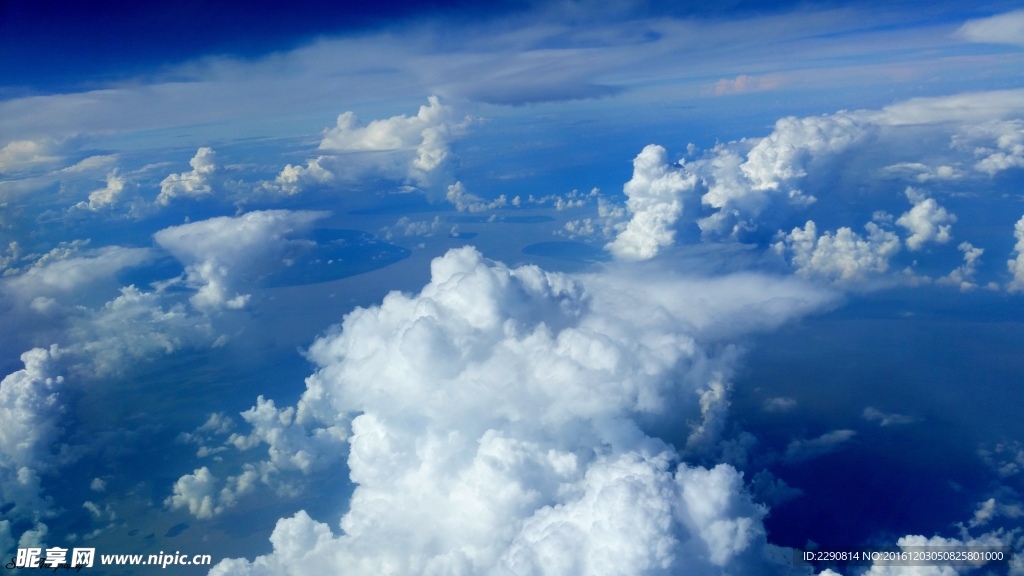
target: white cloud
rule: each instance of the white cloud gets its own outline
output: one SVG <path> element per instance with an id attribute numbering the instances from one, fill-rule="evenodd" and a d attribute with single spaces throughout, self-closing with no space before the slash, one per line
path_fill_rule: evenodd
<path id="1" fill-rule="evenodd" d="M 153 292 L 144 292 L 132 286 L 120 288 L 121 295 L 94 311 L 85 311 L 72 320 L 66 334 L 70 343 L 65 351 L 78 359 L 78 370 L 90 377 L 118 375 L 140 360 L 160 354 L 167 355 L 183 350 L 203 347 L 214 341 L 215 333 L 207 317 L 189 314 L 181 304 L 172 305 L 165 309 L 160 295 Z"/>
<path id="2" fill-rule="evenodd" d="M 648 145 L 636 157 L 633 162 L 634 169 L 632 178 L 624 186 L 624 192 L 627 197 L 626 207 L 630 215 L 630 219 L 612 242 L 604 247 L 621 260 L 642 260 L 654 257 L 660 249 L 672 245 L 675 237 L 674 225 L 683 211 L 683 194 L 694 189 L 697 181 L 696 176 L 688 172 L 685 167 L 668 163 L 666 150 L 662 146 Z"/>
<path id="3" fill-rule="evenodd" d="M 213 179 L 218 169 L 215 158 L 215 153 L 210 147 L 200 147 L 190 162 L 192 171 L 168 175 L 161 183 L 161 190 L 155 201 L 156 204 L 166 206 L 175 198 L 184 197 L 196 198 L 212 194 Z"/>
<path id="4" fill-rule="evenodd" d="M 963 292 L 972 290 L 977 287 L 975 280 L 975 276 L 978 265 L 981 263 L 981 256 L 985 253 L 983 249 L 974 247 L 970 242 L 963 242 L 957 247 L 963 254 L 963 264 L 953 270 L 948 275 L 936 280 L 940 284 L 956 286 Z"/>
<path id="5" fill-rule="evenodd" d="M 919 162 L 905 162 L 883 167 L 882 172 L 887 175 L 891 175 L 896 177 L 911 178 L 920 183 L 924 183 L 934 181 L 948 181 L 960 179 L 964 177 L 965 173 L 961 170 L 953 166 L 941 165 L 933 167 Z"/>
<path id="6" fill-rule="evenodd" d="M 415 181 L 422 181 L 426 175 L 440 168 L 451 155 L 450 143 L 453 138 L 457 137 L 465 125 L 465 121 L 456 122 L 451 108 L 441 103 L 437 96 L 430 96 L 427 104 L 420 107 L 416 116 L 399 115 L 384 119 L 374 120 L 364 126 L 360 124 L 353 112 L 345 112 L 338 117 L 336 126 L 326 132 L 319 146 L 321 150 L 336 152 L 367 152 L 394 153 L 399 155 L 407 177 Z"/>
<path id="7" fill-rule="evenodd" d="M 1007 261 L 1007 266 L 1010 273 L 1013 277 L 1007 285 L 1007 290 L 1011 292 L 1019 292 L 1024 291 L 1024 215 L 1016 223 L 1014 229 L 1014 236 L 1017 241 L 1014 248 L 1015 256 Z"/>
<path id="8" fill-rule="evenodd" d="M 271 538 L 275 552 L 252 561 L 226 560 L 210 574 L 294 574 L 319 571 L 361 574 L 397 573 L 636 574 L 659 569 L 708 574 L 764 564 L 764 509 L 754 504 L 735 468 L 723 464 L 710 469 L 686 465 L 668 444 L 642 433 L 635 419 L 677 419 L 701 413 L 699 390 L 709 391 L 736 358 L 730 347 L 705 348 L 701 341 L 761 329 L 823 305 L 830 297 L 794 280 L 748 275 L 699 280 L 659 273 L 627 279 L 611 272 L 574 278 L 527 266 L 512 269 L 486 259 L 469 247 L 451 251 L 431 263 L 431 281 L 417 294 L 390 293 L 378 307 L 356 309 L 309 348 L 308 357 L 318 365 L 297 408 L 282 410 L 261 399 L 247 417 L 269 446 L 290 432 L 283 429 L 303 421 L 294 442 L 283 441 L 279 461 L 300 468 L 306 460 L 287 462 L 300 450 L 323 455 L 335 444 L 311 445 L 312 430 L 347 430 L 349 476 L 358 484 L 338 533 L 302 512 L 279 522 Z M 207 487 L 182 502 L 203 511 L 203 498 L 210 496 L 213 511 L 218 501 Z"/>
<path id="9" fill-rule="evenodd" d="M 799 207 L 809 205 L 817 200 L 814 196 L 804 194 L 797 186 L 807 174 L 807 168 L 812 161 L 840 153 L 851 147 L 863 143 L 873 132 L 873 126 L 855 114 L 842 112 L 833 115 L 801 118 L 788 117 L 778 120 L 771 134 L 757 141 L 748 151 L 745 160 L 740 154 L 743 143 L 718 146 L 712 159 L 702 161 L 701 175 L 708 181 L 708 190 L 702 198 L 702 204 L 716 210 L 712 215 L 698 220 L 702 231 L 733 235 L 751 224 L 747 221 L 760 215 L 776 196 L 783 196 L 788 204 Z"/>
<path id="10" fill-rule="evenodd" d="M 61 173 L 76 173 L 89 172 L 107 167 L 117 161 L 121 157 L 117 154 L 107 154 L 103 155 L 95 155 L 84 158 L 75 164 L 60 170 Z"/>
<path id="11" fill-rule="evenodd" d="M 887 106 L 879 111 L 860 111 L 862 119 L 885 126 L 900 126 L 953 123 L 965 126 L 988 123 L 997 120 L 1014 118 L 1024 112 L 1024 89 L 1011 89 L 960 93 L 949 96 L 913 98 Z"/>
<path id="12" fill-rule="evenodd" d="M 979 503 L 978 507 L 968 525 L 972 527 L 982 526 L 987 524 L 994 519 L 1001 516 L 1013 519 L 1024 517 L 1024 509 L 1018 504 L 1001 502 L 995 498 L 990 498 L 983 502 Z"/>
<path id="13" fill-rule="evenodd" d="M 427 237 L 432 236 L 441 230 L 443 226 L 440 217 L 436 216 L 432 221 L 416 221 L 407 216 L 401 216 L 393 226 L 381 228 L 387 240 L 391 240 L 397 237 L 408 237 L 412 236 L 423 237 Z"/>
<path id="14" fill-rule="evenodd" d="M 277 210 L 250 212 L 238 217 L 219 217 L 167 228 L 154 233 L 155 241 L 186 265 L 186 282 L 198 292 L 190 298 L 193 305 L 202 310 L 221 308 L 242 308 L 248 301 L 251 295 L 240 293 L 251 276 L 275 258 L 282 259 L 287 248 L 301 245 L 300 241 L 286 238 L 289 234 L 307 229 L 316 221 L 328 214 L 323 212 Z"/>
<path id="15" fill-rule="evenodd" d="M 344 455 L 347 432 L 343 426 L 343 421 L 339 420 L 326 427 L 316 418 L 316 411 L 310 408 L 306 398 L 301 402 L 298 409 L 291 407 L 278 410 L 272 400 L 266 400 L 260 395 L 255 406 L 240 415 L 252 428 L 250 435 L 232 434 L 227 442 L 241 449 L 247 449 L 263 443 L 267 445 L 271 463 L 277 470 L 297 470 L 308 473 L 332 463 Z"/>
<path id="16" fill-rule="evenodd" d="M 79 202 L 75 207 L 83 210 L 98 211 L 128 203 L 130 214 L 137 217 L 142 215 L 145 210 L 145 203 L 139 193 L 139 186 L 115 169 L 107 174 L 105 187 L 91 192 L 88 197 L 88 201 Z"/>
<path id="17" fill-rule="evenodd" d="M 19 172 L 38 166 L 52 165 L 59 162 L 63 159 L 58 150 L 59 146 L 53 139 L 45 138 L 36 140 L 18 140 L 10 142 L 0 148 L 0 172 L 5 174 Z"/>
<path id="18" fill-rule="evenodd" d="M 175 484 L 173 488 L 173 495 L 166 499 L 165 504 L 168 508 L 174 509 L 185 507 L 190 513 L 198 518 L 203 519 L 212 517 L 215 513 L 220 511 L 216 503 L 217 492 L 216 487 L 216 479 L 206 466 L 195 470 L 193 474 L 182 476 Z"/>
<path id="19" fill-rule="evenodd" d="M 789 443 L 784 455 L 785 461 L 792 463 L 800 462 L 812 459 L 831 453 L 840 449 L 856 435 L 856 431 L 845 429 L 831 431 L 811 440 L 794 440 Z"/>
<path id="20" fill-rule="evenodd" d="M 41 258 L 31 267 L 21 274 L 9 276 L 2 281 L 3 289 L 25 301 L 44 296 L 66 295 L 78 292 L 88 286 L 98 282 L 111 279 L 115 273 L 122 269 L 136 266 L 149 262 L 153 254 L 151 249 L 113 246 L 98 249 L 85 256 L 77 256 L 77 246 L 71 246 L 67 254 L 50 253 Z"/>
<path id="21" fill-rule="evenodd" d="M 74 415 L 69 413 L 68 399 L 73 395 L 68 379 L 78 382 L 122 374 L 156 353 L 168 354 L 183 348 L 204 346 L 214 339 L 212 329 L 207 318 L 187 315 L 180 304 L 164 311 L 159 294 L 141 292 L 131 286 L 121 289 L 122 295 L 96 310 L 78 307 L 62 336 L 67 345 L 33 349 L 21 355 L 24 368 L 6 376 L 0 384 L 0 462 L 0 506 L 13 505 L 7 513 L 12 518 L 44 518 L 50 513 L 50 499 L 44 495 L 40 478 L 70 463 L 77 455 L 76 449 L 60 443 L 64 420 L 74 421 Z M 103 491 L 107 484 L 100 478 L 94 478 L 89 486 L 96 491 Z M 54 262 L 58 264 L 75 259 Z"/>
<path id="22" fill-rule="evenodd" d="M 819 237 L 814 221 L 808 220 L 803 229 L 795 228 L 788 234 L 779 233 L 779 240 L 771 246 L 780 255 L 790 255 L 792 264 L 800 275 L 807 277 L 820 277 L 837 282 L 853 282 L 862 281 L 888 270 L 890 258 L 900 250 L 900 241 L 894 233 L 883 229 L 873 222 L 869 222 L 865 227 L 869 234 L 865 238 L 846 227 L 839 228 L 835 233 L 827 231 Z"/>
<path id="23" fill-rule="evenodd" d="M 907 247 L 912 251 L 920 250 L 925 243 L 931 241 L 942 244 L 948 242 L 952 237 L 950 233 L 951 225 L 957 221 L 956 216 L 948 212 L 934 200 L 915 190 L 908 187 L 905 192 L 907 199 L 913 203 L 913 207 L 910 211 L 903 214 L 896 220 L 896 224 L 908 230 L 911 234 L 906 240 Z"/>
<path id="24" fill-rule="evenodd" d="M 988 128 L 995 139 L 996 148 L 978 148 L 975 153 L 985 156 L 974 166 L 978 170 L 993 175 L 999 172 L 1013 168 L 1024 168 L 1024 122 L 1019 120 L 990 124 Z"/>
<path id="25" fill-rule="evenodd" d="M 308 161 L 306 166 L 288 164 L 281 172 L 273 182 L 264 183 L 264 187 L 269 190 L 278 191 L 288 195 L 297 194 L 309 186 L 328 184 L 334 180 L 334 174 L 322 165 L 328 159 L 322 156 Z"/>
<path id="26" fill-rule="evenodd" d="M 447 187 L 446 200 L 457 208 L 458 212 L 479 212 L 506 206 L 508 201 L 504 195 L 499 196 L 498 198 L 488 203 L 482 198 L 468 192 L 460 180 Z"/>
<path id="27" fill-rule="evenodd" d="M 0 429 L 0 506 L 14 505 L 4 514 L 10 518 L 31 518 L 37 520 L 49 513 L 49 501 L 42 496 L 39 474 L 51 470 L 57 463 L 53 452 L 61 432 L 61 416 L 65 409 L 61 396 L 65 385 L 65 379 L 58 371 L 54 361 L 62 352 L 55 346 L 50 349 L 36 348 L 21 354 L 23 368 L 6 376 L 0 383 L 0 419 L 4 424 Z"/>
<path id="28" fill-rule="evenodd" d="M 966 22 L 956 31 L 955 35 L 965 40 L 972 42 L 994 44 L 1006 44 L 1024 47 L 1024 10 L 1016 10 L 985 18 L 973 19 Z"/>
<path id="29" fill-rule="evenodd" d="M 966 529 L 961 529 L 960 538 L 947 538 L 937 535 L 929 538 L 921 535 L 908 535 L 897 539 L 897 545 L 905 551 L 926 549 L 930 548 L 934 550 L 949 549 L 963 550 L 968 547 L 975 550 L 980 550 L 1009 547 L 1014 549 L 1014 560 L 1010 562 L 1007 574 L 1014 576 L 1024 573 L 1024 562 L 1020 558 L 1020 529 L 1010 530 L 997 530 L 975 537 L 970 535 Z M 864 576 L 951 576 L 976 570 L 977 566 L 965 566 L 955 567 L 947 565 L 932 564 L 907 566 L 875 564 L 868 571 L 864 572 Z"/>

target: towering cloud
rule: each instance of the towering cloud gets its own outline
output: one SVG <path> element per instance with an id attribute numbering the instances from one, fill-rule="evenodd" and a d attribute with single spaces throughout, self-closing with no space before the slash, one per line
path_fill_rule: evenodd
<path id="1" fill-rule="evenodd" d="M 1006 288 L 1011 292 L 1019 292 L 1024 291 L 1024 215 L 1016 223 L 1014 229 L 1014 236 L 1017 241 L 1014 248 L 1014 252 L 1015 256 L 1007 261 L 1008 270 L 1012 274 L 1012 278 Z"/>
<path id="2" fill-rule="evenodd" d="M 218 169 L 215 159 L 215 152 L 210 147 L 200 147 L 190 161 L 193 171 L 168 175 L 161 183 L 161 190 L 155 201 L 158 204 L 166 206 L 176 197 L 201 197 L 212 193 L 212 179 Z"/>
<path id="3" fill-rule="evenodd" d="M 442 104 L 437 96 L 430 96 L 427 105 L 421 106 L 416 116 L 401 115 L 379 120 L 374 120 L 365 126 L 360 123 L 353 112 L 345 112 L 338 117 L 336 126 L 325 133 L 320 145 L 321 150 L 335 152 L 372 152 L 411 153 L 402 155 L 408 177 L 419 181 L 427 174 L 439 168 L 451 155 L 449 143 L 461 128 L 463 124 L 455 122 L 451 108 Z"/>
<path id="4" fill-rule="evenodd" d="M 771 134 L 757 141 L 748 151 L 744 160 L 737 145 L 719 147 L 712 158 L 703 162 L 702 174 L 708 180 L 708 190 L 702 198 L 702 203 L 715 210 L 713 214 L 698 221 L 703 231 L 721 234 L 735 234 L 766 209 L 775 196 L 782 196 L 789 205 L 804 206 L 816 201 L 815 196 L 804 194 L 799 188 L 799 183 L 807 174 L 807 167 L 814 160 L 837 154 L 866 140 L 873 133 L 873 126 L 856 114 L 839 113 L 834 115 L 802 118 L 788 117 L 778 120 Z"/>
<path id="5" fill-rule="evenodd" d="M 948 212 L 933 199 L 926 197 L 923 193 L 908 187 L 905 192 L 906 196 L 914 205 L 910 211 L 903 214 L 896 220 L 896 224 L 908 230 L 911 234 L 906 240 L 907 247 L 912 251 L 920 250 L 926 242 L 947 243 L 952 237 L 950 233 L 951 224 L 956 222 L 956 216 Z"/>
<path id="6" fill-rule="evenodd" d="M 693 190 L 698 178 L 681 166 L 668 163 L 666 150 L 660 146 L 648 144 L 634 160 L 633 178 L 624 185 L 624 192 L 627 197 L 626 207 L 631 218 L 615 239 L 605 246 L 618 258 L 629 260 L 642 260 L 654 257 L 660 249 L 672 245 L 675 235 L 674 225 L 682 213 L 683 201 L 682 194 Z"/>
<path id="7" fill-rule="evenodd" d="M 23 368 L 6 376 L 0 383 L 0 437 L 0 506 L 5 509 L 5 517 L 13 519 L 30 518 L 36 520 L 47 517 L 51 505 L 43 496 L 40 484 L 40 474 L 56 466 L 53 450 L 61 432 L 60 419 L 65 407 L 61 398 L 66 379 L 58 371 L 54 358 L 61 354 L 56 346 L 50 349 L 36 348 L 22 354 Z"/>
<path id="8" fill-rule="evenodd" d="M 720 568 L 764 565 L 763 508 L 753 503 L 738 471 L 725 463 L 709 469 L 687 464 L 672 446 L 644 432 L 642 422 L 700 418 L 702 394 L 729 369 L 734 357 L 729 348 L 707 347 L 704 343 L 773 325 L 822 305 L 830 298 L 796 281 L 749 275 L 697 280 L 662 274 L 627 280 L 612 271 L 576 278 L 531 267 L 508 268 L 467 247 L 451 251 L 431 264 L 431 280 L 417 295 L 390 293 L 378 307 L 356 310 L 309 349 L 308 355 L 318 366 L 297 409 L 280 422 L 302 421 L 303 436 L 312 437 L 338 425 L 348 430 L 350 476 L 358 484 L 339 534 L 302 512 L 280 521 L 271 539 L 275 552 L 252 561 L 228 560 L 215 567 L 212 574 L 300 574 L 312 569 L 360 574 L 399 573 L 637 574 L 663 570 L 709 573 Z M 183 503 L 204 514 L 202 495 L 214 494 L 200 469 L 174 490 Z M 246 419 L 253 423 L 273 420 L 254 416 L 269 409 L 263 400 Z M 334 447 L 301 441 L 311 456 Z"/>
<path id="9" fill-rule="evenodd" d="M 283 257 L 287 246 L 301 244 L 301 241 L 288 239 L 289 234 L 306 229 L 316 220 L 327 214 L 323 212 L 276 210 L 251 212 L 238 217 L 220 217 L 163 229 L 154 235 L 155 241 L 186 265 L 186 282 L 198 291 L 190 300 L 198 309 L 209 310 L 223 307 L 241 309 L 248 301 L 250 295 L 240 293 L 245 282 L 275 257 Z"/>

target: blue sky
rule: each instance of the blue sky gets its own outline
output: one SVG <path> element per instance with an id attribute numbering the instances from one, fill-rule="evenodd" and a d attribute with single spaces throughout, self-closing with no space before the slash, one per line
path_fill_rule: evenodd
<path id="1" fill-rule="evenodd" d="M 183 568 L 189 574 L 836 574 L 825 567 L 792 566 L 792 547 L 876 545 L 999 545 L 1022 552 L 1024 507 L 1024 367 L 1020 359 L 1024 281 L 1024 13 L 1012 2 L 895 4 L 878 2 L 681 4 L 592 2 L 424 3 L 160 4 L 5 2 L 0 9 L 0 471 L 0 551 L 7 558 L 18 548 L 95 546 L 98 553 L 211 553 L 214 565 Z M 911 574 L 900 568 L 831 566 L 841 574 Z M 1021 562 L 979 574 L 1024 574 Z"/>

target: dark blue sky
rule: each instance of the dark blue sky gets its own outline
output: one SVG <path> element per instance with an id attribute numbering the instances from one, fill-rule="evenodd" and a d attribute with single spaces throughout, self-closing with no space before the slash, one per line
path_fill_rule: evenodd
<path id="1" fill-rule="evenodd" d="M 632 2 L 546 2 L 538 0 L 499 0 L 483 3 L 466 0 L 377 0 L 370 2 L 299 0 L 288 2 L 257 0 L 242 3 L 222 0 L 185 2 L 126 2 L 122 0 L 0 0 L 0 99 L 42 93 L 54 93 L 93 88 L 129 78 L 158 72 L 164 67 L 213 53 L 252 58 L 291 48 L 321 36 L 377 28 L 427 16 L 472 20 L 510 16 L 547 4 L 571 18 L 636 17 L 655 15 L 699 16 L 715 18 L 732 17 L 809 8 L 817 9 L 850 5 L 874 5 L 891 7 L 891 3 L 836 0 L 811 3 L 798 0 L 735 0 L 723 2 L 661 2 L 656 0 Z M 992 7 L 976 5 L 958 14 L 948 14 L 950 7 L 919 6 L 923 18 L 960 18 L 990 13 Z"/>

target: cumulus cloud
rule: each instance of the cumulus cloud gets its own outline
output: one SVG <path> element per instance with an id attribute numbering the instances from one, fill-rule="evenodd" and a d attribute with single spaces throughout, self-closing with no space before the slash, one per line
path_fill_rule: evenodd
<path id="1" fill-rule="evenodd" d="M 62 336 L 67 344 L 29 350 L 20 356 L 25 367 L 8 375 L 0 383 L 0 488 L 0 504 L 8 517 L 38 520 L 50 514 L 50 499 L 43 494 L 41 477 L 70 463 L 77 456 L 74 448 L 61 443 L 64 421 L 75 419 L 68 402 L 75 389 L 68 384 L 122 374 L 141 361 L 160 353 L 169 354 L 180 349 L 207 345 L 213 338 L 213 330 L 206 318 L 187 314 L 180 305 L 164 310 L 159 294 L 141 292 L 133 287 L 125 287 L 120 296 L 95 311 L 79 306 Z M 103 491 L 107 485 L 101 478 L 94 478 L 90 485 L 93 490 Z"/>
<path id="2" fill-rule="evenodd" d="M 813 160 L 834 155 L 863 142 L 873 133 L 873 126 L 854 113 L 838 113 L 833 115 L 801 118 L 787 117 L 777 121 L 772 133 L 756 142 L 743 157 L 735 145 L 717 147 L 712 158 L 704 162 L 701 173 L 708 183 L 708 191 L 702 196 L 702 204 L 716 210 L 713 214 L 699 220 L 700 228 L 706 232 L 734 235 L 749 224 L 748 220 L 759 216 L 776 196 L 783 196 L 790 205 L 805 206 L 816 201 L 814 196 L 804 194 L 798 187 L 799 181 L 806 176 L 808 166 Z"/>
<path id="3" fill-rule="evenodd" d="M 693 190 L 697 182 L 697 177 L 687 171 L 685 167 L 668 162 L 666 150 L 662 146 L 648 145 L 635 157 L 633 176 L 624 186 L 624 192 L 627 197 L 626 208 L 630 215 L 630 219 L 612 242 L 604 247 L 621 260 L 642 260 L 654 257 L 660 249 L 672 245 L 675 238 L 674 226 L 683 210 L 683 194 Z"/>
<path id="4" fill-rule="evenodd" d="M 330 160 L 322 156 L 317 158 L 309 160 L 305 166 L 287 164 L 274 181 L 264 183 L 264 189 L 281 192 L 288 195 L 293 195 L 298 193 L 310 186 L 327 184 L 333 181 L 335 177 L 333 173 L 321 164 Z"/>
<path id="5" fill-rule="evenodd" d="M 1024 573 L 1024 562 L 1020 558 L 1020 529 L 1008 530 L 997 530 L 976 536 L 972 536 L 967 529 L 962 529 L 959 537 L 953 537 L 909 535 L 899 538 L 896 543 L 904 551 L 928 549 L 937 550 L 962 550 L 967 547 L 978 551 L 1015 548 L 1013 561 L 1009 565 L 1008 574 L 1015 575 Z M 979 566 L 920 565 L 912 566 L 879 564 L 872 565 L 870 569 L 863 573 L 866 576 L 951 576 L 975 570 Z"/>
<path id="6" fill-rule="evenodd" d="M 215 332 L 207 317 L 188 313 L 182 304 L 175 304 L 165 308 L 162 297 L 155 292 L 143 292 L 132 285 L 120 289 L 120 295 L 96 310 L 83 312 L 73 319 L 66 335 L 70 342 L 65 351 L 76 358 L 75 370 L 91 377 L 98 377 L 122 374 L 128 366 L 142 359 L 162 354 L 167 355 L 183 350 L 203 347 L 215 341 Z"/>
<path id="7" fill-rule="evenodd" d="M 972 290 L 977 287 L 975 280 L 975 276 L 978 266 L 981 262 L 981 257 L 984 253 L 984 249 L 974 247 L 970 242 L 962 242 L 958 247 L 959 251 L 963 252 L 963 264 L 954 269 L 947 275 L 937 280 L 937 283 L 942 284 L 955 286 L 964 292 Z"/>
<path id="8" fill-rule="evenodd" d="M 1024 121 L 1017 119 L 986 120 L 968 124 L 959 129 L 952 139 L 952 144 L 954 148 L 973 155 L 978 160 L 973 164 L 974 169 L 992 176 L 1009 169 L 1024 167 Z"/>
<path id="9" fill-rule="evenodd" d="M 336 126 L 325 133 L 319 148 L 329 152 L 371 152 L 392 154 L 385 161 L 384 167 L 397 160 L 397 166 L 405 170 L 405 176 L 415 181 L 423 181 L 428 174 L 440 168 L 451 155 L 450 142 L 464 129 L 465 121 L 456 121 L 452 109 L 441 103 L 438 97 L 430 96 L 426 105 L 420 107 L 416 116 L 397 115 L 386 119 L 374 120 L 363 126 L 352 111 L 339 115 Z"/>
<path id="10" fill-rule="evenodd" d="M 261 434 L 260 443 L 270 445 L 303 417 L 296 445 L 280 453 L 283 464 L 305 447 L 310 453 L 337 449 L 333 442 L 317 448 L 309 442 L 315 429 L 347 431 L 349 475 L 358 484 L 338 533 L 302 512 L 280 521 L 271 537 L 274 553 L 252 560 L 225 560 L 211 574 L 294 574 L 317 570 L 357 573 L 606 573 L 635 574 L 658 570 L 704 573 L 766 563 L 762 507 L 754 504 L 738 471 L 725 463 L 711 468 L 687 465 L 669 445 L 640 431 L 639 419 L 674 419 L 702 413 L 701 400 L 736 358 L 727 348 L 703 346 L 702 340 L 763 328 L 823 305 L 830 297 L 794 280 L 749 275 L 697 281 L 668 275 L 628 280 L 612 273 L 576 277 L 546 272 L 534 266 L 512 268 L 485 259 L 470 247 L 450 251 L 431 263 L 431 281 L 417 294 L 390 293 L 378 307 L 358 308 L 311 346 L 307 354 L 318 366 L 295 412 L 284 411 L 261 399 L 246 417 Z M 197 511 L 217 508 L 209 487 L 182 502 L 194 502 Z"/>
<path id="11" fill-rule="evenodd" d="M 948 242 L 952 237 L 950 233 L 951 224 L 956 222 L 956 216 L 948 212 L 933 199 L 914 189 L 908 187 L 905 193 L 907 199 L 913 203 L 913 208 L 903 214 L 896 220 L 896 224 L 908 230 L 911 234 L 906 240 L 907 247 L 912 251 L 920 250 L 925 243 L 931 241 L 942 244 Z"/>
<path id="12" fill-rule="evenodd" d="M 285 257 L 289 248 L 301 247 L 302 241 L 289 239 L 289 235 L 309 228 L 312 223 L 325 216 L 324 212 L 276 210 L 250 212 L 238 217 L 219 217 L 172 227 L 161 230 L 154 235 L 156 242 L 184 264 L 187 284 L 198 291 L 189 299 L 196 308 L 206 310 L 221 308 L 243 308 L 251 296 L 240 292 L 252 277 L 276 257 L 279 261 Z"/>
<path id="13" fill-rule="evenodd" d="M 1024 10 L 1016 10 L 985 18 L 973 19 L 966 22 L 955 32 L 955 36 L 971 42 L 994 44 L 1006 44 L 1024 47 Z"/>
<path id="14" fill-rule="evenodd" d="M 795 228 L 788 234 L 779 233 L 779 238 L 771 247 L 783 257 L 789 256 L 792 265 L 800 275 L 807 277 L 818 277 L 837 282 L 853 282 L 862 281 L 888 270 L 890 258 L 900 250 L 900 241 L 896 235 L 871 221 L 865 227 L 868 232 L 867 236 L 862 236 L 845 227 L 841 227 L 834 233 L 827 231 L 819 236 L 814 222 L 809 219 L 803 228 Z"/>
<path id="15" fill-rule="evenodd" d="M 116 169 L 107 174 L 105 187 L 91 192 L 88 197 L 88 201 L 79 202 L 75 207 L 82 210 L 99 211 L 127 204 L 129 208 L 129 213 L 134 216 L 141 216 L 145 208 L 145 204 L 140 195 L 138 185 L 130 180 Z"/>
<path id="16" fill-rule="evenodd" d="M 467 191 L 461 181 L 457 181 L 455 184 L 447 186 L 446 200 L 457 208 L 458 212 L 479 212 L 497 208 L 507 205 L 507 200 L 504 194 L 494 200 L 489 202 Z"/>
<path id="17" fill-rule="evenodd" d="M 391 240 L 398 237 L 408 237 L 412 236 L 421 237 L 427 237 L 432 236 L 440 231 L 443 227 L 440 217 L 436 216 L 432 221 L 422 221 L 412 220 L 409 216 L 404 216 L 399 218 L 393 226 L 385 227 L 381 229 L 386 239 Z"/>
<path id="18" fill-rule="evenodd" d="M 199 518 L 209 518 L 224 508 L 215 502 L 217 496 L 216 479 L 210 472 L 208 468 L 204 466 L 193 473 L 180 477 L 173 487 L 174 494 L 165 500 L 165 505 L 172 509 L 186 507 L 190 513 Z"/>
<path id="19" fill-rule="evenodd" d="M 269 462 L 277 470 L 296 470 L 306 473 L 321 469 L 344 456 L 346 447 L 344 443 L 348 435 L 343 418 L 338 418 L 328 425 L 324 425 L 318 416 L 323 414 L 311 406 L 312 398 L 303 398 L 297 407 L 276 408 L 275 403 L 260 396 L 255 407 L 241 413 L 242 418 L 253 428 L 249 435 L 232 434 L 226 442 L 242 450 L 266 444 L 270 458 Z"/>
<path id="20" fill-rule="evenodd" d="M 35 348 L 20 355 L 24 368 L 7 375 L 0 383 L 0 419 L 4 424 L 0 429 L 0 506 L 10 509 L 4 514 L 10 518 L 30 518 L 36 521 L 48 514 L 50 503 L 42 494 L 39 475 L 52 469 L 56 463 L 56 455 L 52 452 L 62 431 L 61 418 L 65 408 L 62 398 L 65 386 L 65 377 L 59 373 L 55 360 L 62 352 L 55 346 L 49 349 Z"/>
<path id="21" fill-rule="evenodd" d="M 1007 266 L 1012 278 L 1007 286 L 1007 290 L 1011 292 L 1019 292 L 1024 291 L 1024 215 L 1016 223 L 1014 229 L 1014 236 L 1017 241 L 1014 248 L 1014 252 L 1015 256 L 1007 261 Z"/>
<path id="22" fill-rule="evenodd" d="M 160 205 L 167 206 L 176 198 L 195 198 L 204 196 L 212 193 L 213 178 L 218 170 L 215 158 L 215 153 L 210 147 L 200 147 L 190 162 L 192 171 L 168 175 L 161 183 L 161 190 L 154 203 Z"/>

